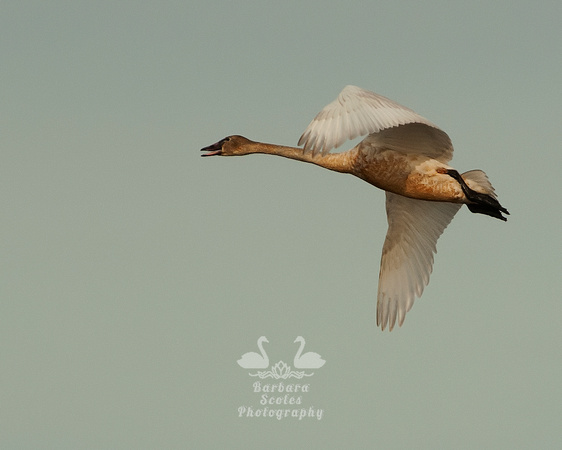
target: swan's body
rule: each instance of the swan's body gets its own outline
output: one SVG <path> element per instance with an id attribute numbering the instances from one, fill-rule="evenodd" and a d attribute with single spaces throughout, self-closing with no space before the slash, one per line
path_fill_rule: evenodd
<path id="1" fill-rule="evenodd" d="M 271 154 L 315 164 L 334 171 L 352 174 L 385 191 L 389 227 L 382 253 L 377 306 L 377 324 L 383 328 L 388 324 L 391 331 L 397 319 L 401 326 L 406 313 L 412 307 L 415 297 L 420 297 L 429 281 L 437 240 L 462 204 L 466 204 L 471 211 L 506 220 L 502 213 L 509 214 L 498 202 L 491 184 L 483 171 L 473 170 L 461 175 L 447 164 L 452 157 L 453 147 L 447 134 L 429 121 L 411 110 L 377 94 L 352 86 L 346 86 L 335 101 L 326 106 L 309 125 L 298 142 L 303 148 L 281 146 L 251 141 L 241 136 L 230 136 L 202 150 L 209 152 L 203 156 L 221 155 L 232 156 L 259 153 Z M 330 155 L 330 150 L 339 146 L 345 141 L 363 135 L 368 136 L 351 150 Z"/>
<path id="2" fill-rule="evenodd" d="M 302 336 L 298 336 L 294 342 L 295 343 L 299 342 L 300 346 L 294 358 L 294 364 L 295 368 L 308 369 L 313 369 L 320 368 L 324 365 L 326 361 L 322 359 L 318 353 L 312 352 L 308 352 L 303 355 L 302 354 L 305 345 L 305 341 Z"/>
<path id="3" fill-rule="evenodd" d="M 265 336 L 261 336 L 256 343 L 261 354 L 254 352 L 248 352 L 242 355 L 241 359 L 237 361 L 239 365 L 243 368 L 248 369 L 266 369 L 269 365 L 269 359 L 263 347 L 263 342 L 270 343 Z"/>

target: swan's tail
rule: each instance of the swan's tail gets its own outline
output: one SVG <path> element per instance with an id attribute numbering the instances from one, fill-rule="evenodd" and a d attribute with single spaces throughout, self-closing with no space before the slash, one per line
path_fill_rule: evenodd
<path id="1" fill-rule="evenodd" d="M 459 181 L 467 199 L 471 202 L 466 204 L 471 212 L 483 214 L 505 221 L 508 220 L 501 213 L 509 215 L 509 213 L 498 201 L 494 189 L 487 176 L 482 170 L 472 170 L 462 174 L 463 183 Z"/>

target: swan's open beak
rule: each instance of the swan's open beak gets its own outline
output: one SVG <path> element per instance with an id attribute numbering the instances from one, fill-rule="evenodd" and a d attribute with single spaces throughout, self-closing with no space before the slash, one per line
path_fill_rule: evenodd
<path id="1" fill-rule="evenodd" d="M 207 147 L 201 149 L 201 151 L 205 151 L 209 153 L 204 154 L 200 155 L 204 157 L 208 156 L 221 155 L 222 153 L 222 146 L 224 142 L 224 139 L 220 141 Z"/>

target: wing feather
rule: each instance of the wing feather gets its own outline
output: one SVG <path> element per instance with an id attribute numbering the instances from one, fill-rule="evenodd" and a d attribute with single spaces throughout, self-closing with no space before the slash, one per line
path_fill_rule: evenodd
<path id="1" fill-rule="evenodd" d="M 417 152 L 426 154 L 430 157 L 447 161 L 452 157 L 452 147 L 449 137 L 433 123 L 416 113 L 412 110 L 378 94 L 353 86 L 346 86 L 335 100 L 322 109 L 309 125 L 299 140 L 298 145 L 303 145 L 306 152 L 327 154 L 331 149 L 340 147 L 345 141 L 361 136 L 369 135 L 365 142 L 372 144 L 385 146 L 387 140 L 396 151 L 411 153 Z M 401 127 L 407 124 L 418 124 L 418 127 Z"/>
<path id="2" fill-rule="evenodd" d="M 386 204 L 389 227 L 382 253 L 377 302 L 377 324 L 384 330 L 387 325 L 391 331 L 397 321 L 401 326 L 406 314 L 411 308 L 416 297 L 420 297 L 429 280 L 433 264 L 433 256 L 436 251 L 436 242 L 461 206 L 458 204 L 417 200 L 386 192 Z"/>

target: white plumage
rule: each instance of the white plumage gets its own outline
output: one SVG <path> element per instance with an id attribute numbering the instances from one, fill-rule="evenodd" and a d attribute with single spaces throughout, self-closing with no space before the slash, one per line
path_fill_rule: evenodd
<path id="1" fill-rule="evenodd" d="M 320 111 L 307 128 L 299 140 L 298 145 L 304 145 L 305 151 L 328 153 L 331 149 L 340 147 L 345 141 L 358 137 L 380 132 L 385 129 L 411 123 L 420 123 L 437 128 L 433 123 L 409 109 L 385 97 L 349 84 L 341 92 L 336 99 Z"/>

